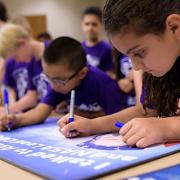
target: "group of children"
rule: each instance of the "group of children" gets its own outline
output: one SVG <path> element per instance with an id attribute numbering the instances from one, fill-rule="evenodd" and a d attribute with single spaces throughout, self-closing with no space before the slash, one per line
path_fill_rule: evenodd
<path id="1" fill-rule="evenodd" d="M 0 55 L 5 59 L 6 64 L 3 83 L 8 88 L 9 92 L 15 92 L 15 99 L 12 98 L 9 106 L 10 114 L 0 113 L 0 131 L 7 130 L 7 124 L 11 123 L 13 128 L 39 123 L 43 122 L 58 105 L 64 102 L 69 103 L 71 90 L 74 89 L 76 93 L 75 106 L 75 121 L 70 124 L 68 115 L 61 118 L 58 123 L 61 132 L 67 137 L 74 137 L 78 135 L 86 135 L 116 131 L 119 130 L 113 125 L 119 120 L 126 123 L 120 130 L 123 140 L 129 145 L 135 145 L 139 147 L 143 147 L 169 140 L 180 139 L 179 129 L 180 125 L 179 107 L 180 84 L 178 66 L 179 68 L 180 43 L 179 39 L 180 35 L 180 2 L 168 0 L 158 1 L 159 8 L 167 7 L 167 11 L 163 12 L 159 12 L 157 8 L 157 0 L 149 0 L 145 2 L 127 0 L 123 1 L 119 0 L 108 0 L 104 8 L 103 15 L 103 23 L 113 46 L 123 55 L 117 52 L 114 57 L 117 66 L 115 76 L 113 70 L 113 58 L 111 45 L 100 39 L 100 34 L 102 26 L 102 13 L 100 9 L 96 7 L 91 7 L 85 10 L 82 16 L 82 29 L 87 39 L 81 43 L 70 37 L 60 37 L 48 42 L 40 42 L 33 39 L 30 32 L 25 28 L 16 24 L 6 24 L 1 27 L 0 34 Z M 143 87 L 142 89 L 142 78 L 144 72 Z M 134 70 L 143 70 L 135 72 Z M 167 51 L 171 48 L 171 52 Z M 139 101 L 134 97 L 138 97 Z M 141 88 L 142 93 L 140 98 Z"/>

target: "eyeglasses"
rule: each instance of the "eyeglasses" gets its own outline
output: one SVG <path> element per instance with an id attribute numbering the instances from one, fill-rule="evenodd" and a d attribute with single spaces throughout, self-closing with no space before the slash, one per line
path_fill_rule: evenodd
<path id="1" fill-rule="evenodd" d="M 79 71 L 75 73 L 68 78 L 64 80 L 63 80 L 59 78 L 52 78 L 45 74 L 44 74 L 47 81 L 52 83 L 59 84 L 64 86 L 72 79 L 79 73 Z"/>

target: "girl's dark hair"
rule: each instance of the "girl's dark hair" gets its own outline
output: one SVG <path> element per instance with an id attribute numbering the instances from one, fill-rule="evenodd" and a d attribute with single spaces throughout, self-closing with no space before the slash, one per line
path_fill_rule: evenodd
<path id="1" fill-rule="evenodd" d="M 8 18 L 7 15 L 7 11 L 6 7 L 3 2 L 0 1 L 0 20 L 4 21 L 5 22 L 6 22 Z"/>
<path id="2" fill-rule="evenodd" d="M 67 65 L 69 69 L 75 71 L 75 72 L 79 71 L 84 67 L 86 66 L 86 55 L 81 44 L 81 43 L 74 39 L 69 37 L 59 37 L 52 41 L 50 44 L 46 49 L 43 56 L 44 58 L 44 62 L 50 65 L 55 64 L 63 64 Z"/>
<path id="3" fill-rule="evenodd" d="M 89 8 L 85 9 L 82 15 L 82 19 L 85 15 L 94 15 L 98 18 L 101 23 L 102 23 L 102 12 L 101 8 L 96 6 L 91 6 L 93 7 L 87 7 Z"/>
<path id="4" fill-rule="evenodd" d="M 166 22 L 167 17 L 171 14 L 180 14 L 180 0 L 108 0 L 103 10 L 103 21 L 106 31 L 111 35 L 130 31 L 136 34 L 141 35 L 149 34 L 149 33 L 157 35 L 163 34 L 165 30 Z M 171 116 L 176 115 L 177 110 L 179 110 L 178 103 L 180 95 L 180 74 L 179 70 L 180 66 L 180 59 L 178 59 L 171 70 L 162 77 L 155 77 L 146 73 L 144 80 L 145 91 L 146 91 L 144 106 L 147 106 L 147 104 L 152 104 L 155 108 L 159 116 Z"/>
<path id="5" fill-rule="evenodd" d="M 104 7 L 103 12 L 103 21 L 105 28 L 106 31 L 111 34 L 115 34 L 119 32 L 122 32 L 130 30 L 137 34 L 145 34 L 150 33 L 157 34 L 161 34 L 164 32 L 166 19 L 169 15 L 175 13 L 180 14 L 180 0 L 108 0 Z"/>
<path id="6" fill-rule="evenodd" d="M 180 96 L 180 70 L 179 72 L 180 66 L 180 59 L 177 59 L 176 62 L 169 72 L 167 73 L 162 77 L 155 77 L 151 75 L 146 73 L 144 77 L 144 81 L 145 95 L 144 107 L 148 106 L 150 103 L 157 110 L 158 116 L 162 117 L 173 116 L 180 114 L 176 112 L 179 111 L 180 107 L 178 107 L 178 103 Z"/>

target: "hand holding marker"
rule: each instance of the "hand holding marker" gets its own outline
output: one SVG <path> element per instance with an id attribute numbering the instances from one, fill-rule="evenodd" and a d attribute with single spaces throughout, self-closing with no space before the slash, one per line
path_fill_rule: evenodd
<path id="1" fill-rule="evenodd" d="M 9 100 L 8 90 L 5 86 L 3 89 L 4 104 L 4 109 L 7 116 L 9 113 L 9 106 L 8 108 Z M 7 125 L 7 130 L 10 131 L 12 126 L 12 124 L 10 121 Z"/>

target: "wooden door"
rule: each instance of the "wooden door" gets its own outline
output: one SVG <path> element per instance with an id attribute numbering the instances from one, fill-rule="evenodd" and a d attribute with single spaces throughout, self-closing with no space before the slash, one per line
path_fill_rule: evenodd
<path id="1" fill-rule="evenodd" d="M 47 28 L 46 15 L 32 15 L 30 16 L 25 16 L 30 24 L 32 28 L 33 37 L 36 38 L 38 34 L 43 33 L 41 32 L 46 32 L 47 30 Z"/>

